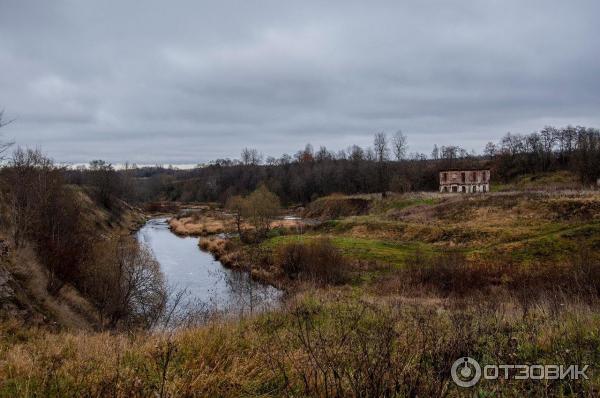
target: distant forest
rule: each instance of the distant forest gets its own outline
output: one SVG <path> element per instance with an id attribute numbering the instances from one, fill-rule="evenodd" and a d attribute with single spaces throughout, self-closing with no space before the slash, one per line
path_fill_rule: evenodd
<path id="1" fill-rule="evenodd" d="M 489 142 L 480 154 L 471 153 L 458 146 L 434 146 L 431 154 L 417 153 L 408 154 L 408 143 L 401 131 L 390 137 L 383 133 L 375 133 L 373 147 L 363 148 L 355 145 L 335 153 L 322 146 L 316 151 L 310 143 L 293 155 L 286 154 L 278 158 L 263 158 L 257 149 L 243 148 L 240 159 L 218 159 L 207 165 L 188 170 L 182 170 L 160 167 L 128 167 L 116 171 L 108 162 L 93 161 L 89 167 L 65 171 L 69 183 L 96 186 L 100 196 L 106 200 L 115 195 L 134 203 L 168 200 L 181 201 L 207 201 L 224 202 L 233 195 L 248 194 L 263 183 L 286 204 L 306 203 L 318 197 L 334 193 L 353 194 L 357 193 L 400 192 L 438 190 L 438 171 L 450 168 L 490 168 L 492 181 L 507 182 L 518 175 L 561 170 L 568 170 L 576 174 L 584 185 L 593 185 L 600 176 L 600 129 L 568 126 L 563 128 L 546 127 L 539 131 L 525 135 L 508 133 L 497 143 Z"/>

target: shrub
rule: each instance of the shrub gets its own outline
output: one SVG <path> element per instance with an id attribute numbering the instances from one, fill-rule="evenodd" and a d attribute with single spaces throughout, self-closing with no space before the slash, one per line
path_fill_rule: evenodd
<path id="1" fill-rule="evenodd" d="M 450 252 L 432 256 L 426 256 L 419 252 L 407 260 L 407 266 L 400 274 L 400 283 L 415 289 L 426 289 L 445 296 L 464 297 L 499 288 L 505 289 L 514 296 L 526 312 L 534 304 L 543 298 L 562 301 L 567 297 L 583 299 L 591 304 L 599 302 L 600 296 L 600 260 L 597 255 L 581 247 L 568 263 L 534 267 L 529 267 L 508 262 L 502 262 L 497 259 L 487 262 L 469 262 L 461 252 Z"/>
<path id="2" fill-rule="evenodd" d="M 445 295 L 454 294 L 460 294 L 467 291 L 472 287 L 476 279 L 480 279 L 484 275 L 478 275 L 467 265 L 466 260 L 463 254 L 458 252 L 450 252 L 430 258 L 425 258 L 420 255 L 416 255 L 414 260 L 410 262 L 408 267 L 405 272 L 411 284 L 424 286 L 432 288 Z M 481 287 L 481 282 L 476 285 Z"/>
<path id="3" fill-rule="evenodd" d="M 158 263 L 150 249 L 127 237 L 111 239 L 96 244 L 93 261 L 86 267 L 83 277 L 84 292 L 92 299 L 98 309 L 103 324 L 112 329 L 148 329 L 155 325 L 163 313 L 167 300 L 167 292 L 165 280 Z"/>
<path id="4" fill-rule="evenodd" d="M 323 220 L 337 219 L 343 217 L 361 215 L 367 214 L 369 210 L 371 202 L 369 199 L 342 196 L 340 195 L 333 195 L 318 199 L 310 203 L 307 207 L 304 213 L 304 217 L 309 218 L 317 218 Z"/>
<path id="5" fill-rule="evenodd" d="M 280 227 L 275 227 L 277 228 L 273 228 L 266 233 L 266 237 L 267 239 L 276 237 L 280 236 L 285 235 L 285 229 Z"/>
<path id="6" fill-rule="evenodd" d="M 293 279 L 300 279 L 313 281 L 328 284 L 336 284 L 343 283 L 347 278 L 348 262 L 337 247 L 334 246 L 328 238 L 319 238 L 306 243 L 295 242 L 289 243 L 281 247 L 277 253 L 277 263 L 281 268 L 285 275 Z"/>

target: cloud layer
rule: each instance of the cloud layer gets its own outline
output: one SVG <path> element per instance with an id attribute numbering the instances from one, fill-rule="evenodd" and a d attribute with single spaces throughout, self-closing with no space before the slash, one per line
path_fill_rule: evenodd
<path id="1" fill-rule="evenodd" d="M 370 145 L 373 132 L 402 130 L 407 134 L 412 151 L 430 152 L 433 143 L 458 145 L 478 150 L 507 131 L 526 132 L 551 124 L 579 124 L 600 126 L 600 52 L 598 48 L 600 4 L 596 1 L 483 1 L 479 0 L 435 1 L 313 1 L 293 2 L 271 1 L 103 1 L 99 2 L 0 0 L 0 108 L 17 121 L 2 130 L 21 145 L 38 146 L 58 161 L 85 162 L 95 158 L 143 163 L 198 163 L 221 157 L 237 157 L 242 146 L 253 146 L 271 156 L 298 150 L 307 142 L 339 150 L 351 144 Z"/>

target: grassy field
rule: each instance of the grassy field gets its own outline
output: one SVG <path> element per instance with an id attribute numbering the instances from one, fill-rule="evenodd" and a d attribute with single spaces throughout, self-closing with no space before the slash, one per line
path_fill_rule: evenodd
<path id="1" fill-rule="evenodd" d="M 521 190 L 540 190 L 544 191 L 553 190 L 558 190 L 573 189 L 578 190 L 582 188 L 581 184 L 576 175 L 568 171 L 561 171 L 557 172 L 553 172 L 521 175 L 513 181 L 509 183 L 496 183 L 491 186 L 492 192 L 497 192 Z"/>
<path id="2" fill-rule="evenodd" d="M 455 359 L 465 355 L 477 357 L 481 364 L 524 363 L 554 364 L 559 363 L 597 364 L 600 357 L 600 317 L 584 308 L 572 306 L 554 315 L 539 311 L 526 317 L 515 316 L 507 305 L 486 306 L 473 302 L 461 303 L 466 309 L 446 308 L 442 311 L 425 306 L 382 304 L 375 306 L 367 299 L 342 291 L 299 296 L 283 310 L 235 321 L 215 320 L 208 325 L 167 333 L 137 334 L 82 333 L 66 332 L 50 334 L 34 330 L 25 330 L 14 324 L 3 324 L 0 334 L 0 397 L 46 396 L 51 397 L 101 396 L 130 397 L 165 396 L 460 396 L 475 394 L 479 396 L 548 396 L 595 395 L 600 385 L 599 374 L 590 372 L 590 380 L 552 380 L 544 382 L 533 380 L 505 382 L 483 381 L 474 389 L 463 390 L 452 383 L 448 370 Z"/>
<path id="3" fill-rule="evenodd" d="M 255 277 L 276 283 L 288 291 L 288 297 L 277 310 L 233 320 L 214 313 L 206 314 L 207 323 L 167 331 L 116 333 L 62 331 L 57 332 L 28 328 L 11 321 L 0 322 L 0 396 L 160 396 L 258 396 L 262 397 L 297 396 L 411 397 L 416 396 L 596 396 L 600 390 L 600 264 L 600 194 L 596 192 L 502 192 L 485 195 L 441 195 L 436 193 L 395 195 L 382 199 L 372 196 L 352 197 L 349 205 L 341 195 L 323 199 L 307 211 L 322 222 L 297 234 L 294 229 L 275 229 L 261 243 L 245 244 L 237 240 L 201 238 L 200 246 L 219 254 L 228 266 L 248 269 Z M 482 364 L 568 364 L 589 365 L 588 380 L 525 380 L 481 381 L 475 388 L 463 389 L 451 382 L 450 369 L 454 360 L 468 355 Z M 307 254 L 313 261 L 325 249 L 345 257 L 343 277 L 325 281 L 313 267 L 310 274 L 289 274 L 285 267 Z"/>
<path id="4" fill-rule="evenodd" d="M 360 260 L 381 262 L 394 266 L 401 266 L 417 251 L 428 253 L 460 251 L 475 259 L 494 258 L 503 261 L 537 263 L 563 262 L 583 245 L 594 250 L 600 248 L 600 195 L 596 193 L 544 194 L 518 192 L 486 195 L 465 196 L 428 194 L 424 197 L 395 197 L 374 201 L 368 214 L 343 217 L 326 221 L 317 228 L 301 236 L 290 235 L 274 237 L 263 243 L 264 247 L 271 250 L 292 241 L 309 240 L 319 236 L 326 236 L 349 257 Z"/>
<path id="5" fill-rule="evenodd" d="M 348 236 L 339 236 L 327 234 L 307 234 L 297 236 L 291 235 L 276 237 L 269 240 L 263 243 L 263 247 L 270 249 L 275 249 L 280 246 L 292 242 L 304 242 L 309 241 L 318 237 L 326 236 L 330 238 L 331 242 L 349 257 L 361 260 L 383 262 L 392 265 L 400 265 L 404 263 L 406 258 L 418 250 L 428 251 L 432 250 L 430 246 L 426 244 L 414 242 L 399 242 L 367 239 Z"/>

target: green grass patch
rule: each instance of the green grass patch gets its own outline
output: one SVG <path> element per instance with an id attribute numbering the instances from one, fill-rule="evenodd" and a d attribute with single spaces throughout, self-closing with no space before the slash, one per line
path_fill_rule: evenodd
<path id="1" fill-rule="evenodd" d="M 591 248 L 596 250 L 600 250 L 600 224 L 588 224 L 590 225 L 585 225 L 578 228 L 575 228 L 562 233 L 561 236 L 566 239 L 574 242 L 579 245 L 586 245 Z"/>
<path id="2" fill-rule="evenodd" d="M 492 192 L 496 192 L 516 190 L 542 190 L 550 188 L 558 188 L 563 189 L 570 188 L 574 189 L 582 187 L 576 175 L 568 171 L 558 171 L 556 172 L 550 172 L 520 175 L 507 183 L 493 183 L 490 188 Z"/>
<path id="3" fill-rule="evenodd" d="M 381 200 L 376 202 L 373 207 L 373 213 L 382 213 L 386 212 L 390 210 L 402 210 L 407 208 L 421 205 L 425 205 L 429 206 L 437 204 L 442 200 L 438 198 L 428 198 L 410 197 L 408 198 L 393 198 Z"/>
<path id="4" fill-rule="evenodd" d="M 577 249 L 577 244 L 573 241 L 567 240 L 562 238 L 558 235 L 549 235 L 538 239 L 534 239 L 526 241 L 518 248 L 511 253 L 513 258 L 518 261 L 526 264 L 540 262 L 547 262 L 551 260 L 560 261 L 568 259 Z"/>
<path id="5" fill-rule="evenodd" d="M 407 223 L 381 218 L 380 216 L 372 215 L 364 215 L 360 216 L 352 216 L 337 220 L 332 220 L 325 223 L 320 227 L 324 230 L 335 232 L 345 232 L 357 226 L 363 226 L 370 230 L 395 230 L 402 227 Z"/>
<path id="6" fill-rule="evenodd" d="M 427 253 L 435 251 L 433 247 L 424 243 L 418 242 L 395 242 L 379 240 L 358 238 L 341 236 L 315 235 L 305 235 L 282 236 L 269 239 L 261 244 L 266 248 L 271 250 L 275 250 L 280 246 L 292 242 L 304 242 L 322 236 L 328 236 L 334 245 L 340 249 L 346 256 L 357 259 L 371 261 L 376 261 L 394 265 L 403 265 L 408 257 L 412 255 L 418 250 Z"/>

